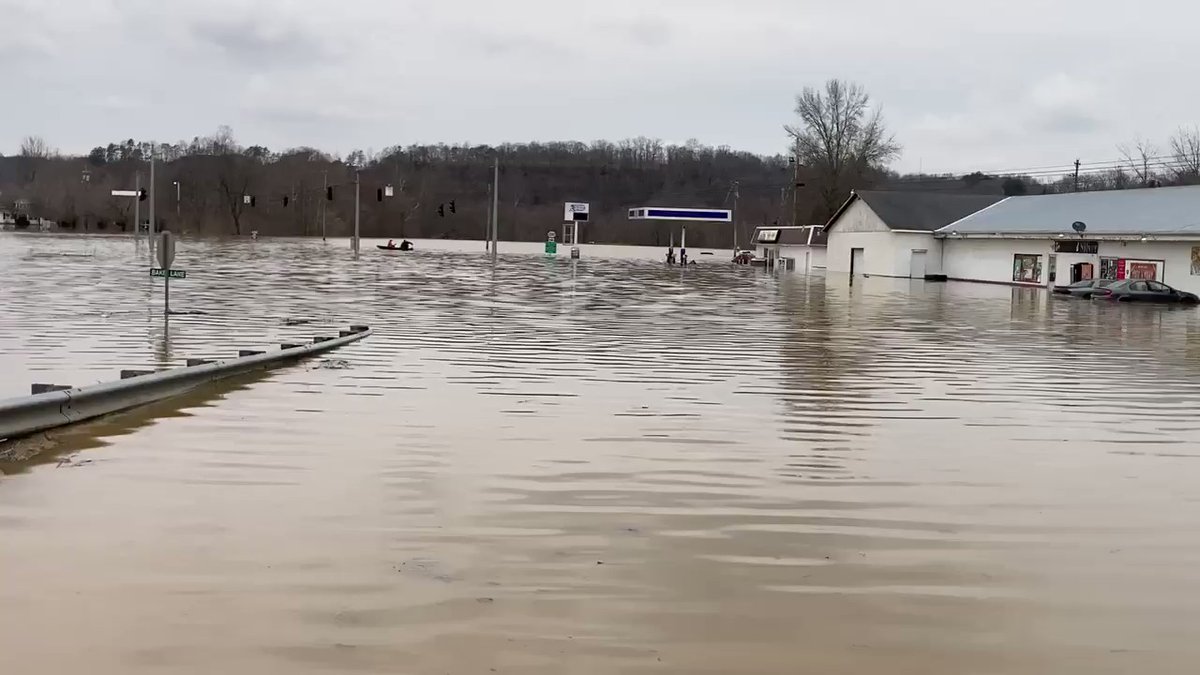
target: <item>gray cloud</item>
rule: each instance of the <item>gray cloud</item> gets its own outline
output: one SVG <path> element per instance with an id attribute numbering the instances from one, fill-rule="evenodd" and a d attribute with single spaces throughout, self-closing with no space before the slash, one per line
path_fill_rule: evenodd
<path id="1" fill-rule="evenodd" d="M 1162 142 L 1179 125 L 1200 122 L 1200 92 L 1186 86 L 1200 66 L 1168 55 L 1190 51 L 1200 7 L 1183 0 L 1164 0 L 1152 11 L 1072 0 L 1051 3 L 1014 0 L 1007 11 L 937 0 L 865 0 L 849 5 L 813 0 L 579 0 L 353 0 L 0 0 L 6 35 L 0 56 L 0 78 L 16 91 L 36 92 L 37 105 L 6 106 L 0 114 L 0 151 L 12 152 L 26 133 L 39 133 L 64 150 L 80 151 L 118 137 L 180 139 L 230 123 L 243 141 L 279 146 L 312 145 L 335 151 L 394 143 L 616 138 L 643 134 L 679 142 L 691 137 L 759 152 L 779 152 L 786 146 L 781 126 L 791 121 L 792 96 L 800 88 L 835 76 L 860 81 L 872 93 L 906 151 L 897 168 L 943 170 L 984 166 L 1019 167 L 1114 158 L 1116 144 L 1140 134 Z"/>
<path id="2" fill-rule="evenodd" d="M 249 21 L 237 18 L 205 18 L 190 25 L 190 33 L 200 44 L 212 47 L 236 63 L 251 66 L 267 63 L 300 68 L 340 54 L 336 45 L 316 31 L 310 31 L 294 25 L 282 25 L 277 21 L 267 24 L 260 21 Z"/>

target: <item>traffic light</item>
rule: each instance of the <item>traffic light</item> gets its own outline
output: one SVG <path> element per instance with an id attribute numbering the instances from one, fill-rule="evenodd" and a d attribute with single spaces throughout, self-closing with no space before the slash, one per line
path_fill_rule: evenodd
<path id="1" fill-rule="evenodd" d="M 326 189 L 326 197 L 327 201 L 333 201 L 333 187 L 329 185 Z"/>
<path id="2" fill-rule="evenodd" d="M 383 199 L 383 189 L 378 187 L 377 192 L 377 201 L 382 203 Z"/>
<path id="3" fill-rule="evenodd" d="M 456 201 L 452 199 L 449 203 L 450 210 L 451 214 L 456 213 Z"/>
<path id="4" fill-rule="evenodd" d="M 290 204 L 289 203 L 290 199 L 288 195 L 284 195 L 283 198 L 283 206 L 286 207 Z"/>
<path id="5" fill-rule="evenodd" d="M 139 189 L 138 194 L 138 201 L 146 201 L 147 197 L 147 193 L 145 189 Z"/>
<path id="6" fill-rule="evenodd" d="M 252 208 L 256 206 L 256 198 L 255 196 L 250 196 L 249 203 L 249 204 Z"/>
<path id="7" fill-rule="evenodd" d="M 438 213 L 439 217 L 444 217 L 445 215 L 445 206 L 444 204 L 440 204 L 438 208 Z"/>

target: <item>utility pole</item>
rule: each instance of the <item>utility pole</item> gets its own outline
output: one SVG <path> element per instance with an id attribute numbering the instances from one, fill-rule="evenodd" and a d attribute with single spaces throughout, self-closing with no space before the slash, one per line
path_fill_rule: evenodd
<path id="1" fill-rule="evenodd" d="M 737 256 L 738 246 L 738 206 L 740 195 L 740 188 L 739 181 L 735 180 L 733 183 L 734 197 L 734 205 L 732 214 L 733 228 L 733 247 L 734 255 Z"/>
<path id="2" fill-rule="evenodd" d="M 497 155 L 494 160 L 494 175 L 492 195 L 493 200 L 492 207 L 492 255 L 494 261 L 497 257 L 498 231 L 498 224 L 499 162 Z"/>
<path id="3" fill-rule="evenodd" d="M 798 198 L 799 178 L 799 157 L 794 155 L 791 159 L 794 171 L 793 176 L 792 196 L 791 223 L 793 226 L 797 225 Z"/>
<path id="4" fill-rule="evenodd" d="M 492 197 L 492 185 L 488 183 L 487 190 L 485 228 L 485 252 L 490 252 L 491 248 L 492 230 L 492 211 L 491 207 Z"/>
<path id="5" fill-rule="evenodd" d="M 359 254 L 360 244 L 359 240 L 360 234 L 360 172 L 356 169 L 355 182 L 355 215 L 354 232 L 353 249 L 356 259 Z"/>
<path id="6" fill-rule="evenodd" d="M 321 228 L 322 240 L 326 242 L 326 218 L 327 200 L 326 196 L 328 193 L 328 172 L 327 170 L 323 172 L 323 193 L 321 202 L 322 206 L 321 211 Z"/>
<path id="7" fill-rule="evenodd" d="M 140 237 L 140 197 L 141 185 L 140 172 L 135 172 L 135 190 L 137 195 L 134 200 L 135 208 L 135 232 L 134 230 L 135 243 Z"/>
<path id="8" fill-rule="evenodd" d="M 181 181 L 175 181 L 174 184 L 176 188 L 176 212 L 177 220 L 180 214 L 180 199 Z M 178 228 L 178 224 L 176 227 Z"/>
<path id="9" fill-rule="evenodd" d="M 1079 159 L 1076 159 L 1074 163 L 1074 191 L 1077 192 L 1079 191 L 1079 174 L 1081 163 Z"/>
<path id="10" fill-rule="evenodd" d="M 150 219 L 149 234 L 151 251 L 153 251 L 156 244 L 155 241 L 156 217 L 155 206 L 156 202 L 155 177 L 155 146 L 152 144 L 150 155 L 150 175 L 149 198 L 149 215 Z"/>

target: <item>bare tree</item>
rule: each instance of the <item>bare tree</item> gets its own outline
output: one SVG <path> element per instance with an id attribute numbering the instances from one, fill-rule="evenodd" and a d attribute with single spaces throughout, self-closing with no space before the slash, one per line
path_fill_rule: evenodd
<path id="1" fill-rule="evenodd" d="M 1200 179 L 1200 127 L 1194 126 L 1190 128 L 1181 127 L 1170 139 L 1170 145 L 1173 162 L 1173 170 L 1176 175 L 1177 179 L 1192 182 Z"/>
<path id="2" fill-rule="evenodd" d="M 1152 166 L 1156 161 L 1159 151 L 1158 147 L 1151 141 L 1139 137 L 1133 141 L 1131 148 L 1129 144 L 1122 144 L 1117 146 L 1118 151 L 1122 154 L 1122 158 L 1129 170 L 1133 172 L 1137 182 L 1142 186 L 1147 186 L 1152 179 Z"/>
<path id="3" fill-rule="evenodd" d="M 52 153 L 48 143 L 41 136 L 32 135 L 24 138 L 22 141 L 19 154 L 24 157 L 42 159 L 50 157 Z"/>
<path id="4" fill-rule="evenodd" d="M 873 170 L 881 170 L 900 153 L 901 147 L 887 131 L 880 108 L 872 108 L 869 96 L 861 85 L 831 78 L 822 89 L 807 87 L 797 96 L 795 112 L 800 124 L 784 126 L 793 141 L 795 154 L 800 165 L 806 167 L 821 195 L 827 215 L 831 215 L 845 198 L 855 183 Z"/>

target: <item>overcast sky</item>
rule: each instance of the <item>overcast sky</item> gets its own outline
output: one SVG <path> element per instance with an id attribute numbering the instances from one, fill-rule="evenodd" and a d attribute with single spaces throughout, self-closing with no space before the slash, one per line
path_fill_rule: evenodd
<path id="1" fill-rule="evenodd" d="M 904 148 L 898 169 L 935 171 L 1000 170 L 1115 159 L 1115 144 L 1143 134 L 1165 144 L 1175 128 L 1200 122 L 1195 36 L 1200 3 L 1172 0 L 1152 3 L 1079 1 L 952 2 L 941 0 L 737 0 L 0 0 L 0 153 L 13 154 L 24 135 L 37 134 L 67 153 L 124 138 L 173 141 L 232 126 L 239 141 L 278 149 L 305 144 L 337 152 L 409 143 L 616 139 L 642 135 L 679 143 L 690 138 L 771 155 L 784 149 L 796 91 L 836 76 L 865 84 Z"/>

